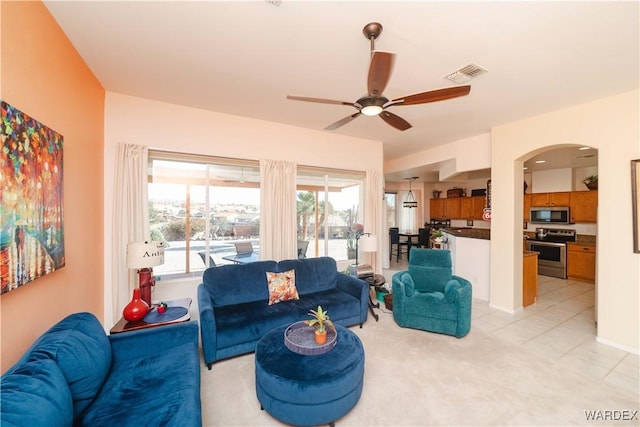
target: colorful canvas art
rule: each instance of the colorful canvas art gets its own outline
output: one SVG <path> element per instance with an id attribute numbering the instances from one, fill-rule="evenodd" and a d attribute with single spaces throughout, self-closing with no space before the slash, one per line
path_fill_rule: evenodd
<path id="1" fill-rule="evenodd" d="M 65 265 L 63 210 L 63 136 L 14 107 L 0 100 L 2 150 L 0 154 L 0 273 L 1 294 L 6 293 L 47 274 L 51 273 Z"/>

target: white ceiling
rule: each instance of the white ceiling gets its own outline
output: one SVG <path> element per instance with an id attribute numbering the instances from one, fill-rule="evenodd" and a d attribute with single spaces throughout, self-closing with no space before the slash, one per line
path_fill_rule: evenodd
<path id="1" fill-rule="evenodd" d="M 638 1 L 528 2 L 443 1 L 318 1 L 284 0 L 277 6 L 264 1 L 48 1 L 44 3 L 107 91 L 319 130 L 357 110 L 350 106 L 288 101 L 287 94 L 352 101 L 364 95 L 371 48 L 361 29 L 369 22 L 378 21 L 385 28 L 376 42 L 376 49 L 397 53 L 395 68 L 384 94 L 389 99 L 456 85 L 443 76 L 473 62 L 489 71 L 468 83 L 472 86 L 470 96 L 429 104 L 392 107 L 391 111 L 409 121 L 414 127 L 402 133 L 375 117 L 362 116 L 333 132 L 351 136 L 383 141 L 386 160 L 489 131 L 494 126 L 638 88 L 639 84 L 639 5 Z"/>

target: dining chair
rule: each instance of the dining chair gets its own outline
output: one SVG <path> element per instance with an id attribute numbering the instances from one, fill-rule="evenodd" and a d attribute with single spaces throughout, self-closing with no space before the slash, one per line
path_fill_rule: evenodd
<path id="1" fill-rule="evenodd" d="M 392 258 L 392 256 L 395 252 L 396 258 L 397 263 L 401 257 L 402 253 L 408 253 L 408 243 L 405 241 L 400 241 L 399 233 L 399 229 L 397 227 L 393 227 L 389 229 L 389 240 L 390 244 L 389 257 L 390 261 Z M 406 252 L 402 250 L 403 246 L 407 248 Z"/>
<path id="2" fill-rule="evenodd" d="M 429 248 L 430 235 L 431 227 L 425 227 L 423 228 L 419 228 L 418 247 L 421 248 Z"/>

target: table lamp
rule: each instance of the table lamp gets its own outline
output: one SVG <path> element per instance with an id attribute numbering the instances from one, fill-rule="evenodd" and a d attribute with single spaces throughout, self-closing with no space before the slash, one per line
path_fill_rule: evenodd
<path id="1" fill-rule="evenodd" d="M 372 267 L 370 265 L 362 264 L 363 265 L 358 264 L 358 250 L 361 245 L 363 252 L 377 252 L 377 238 L 374 234 L 368 233 L 364 233 L 356 238 L 356 264 L 349 266 L 350 274 L 360 278 L 373 276 L 374 272 Z"/>
<path id="2" fill-rule="evenodd" d="M 133 269 L 137 269 L 139 277 L 139 285 L 141 298 L 151 307 L 151 287 L 155 285 L 155 279 L 152 273 L 152 267 L 163 264 L 164 262 L 164 244 L 159 241 L 153 241 L 149 242 L 145 241 L 143 242 L 132 242 L 127 245 L 127 267 Z"/>

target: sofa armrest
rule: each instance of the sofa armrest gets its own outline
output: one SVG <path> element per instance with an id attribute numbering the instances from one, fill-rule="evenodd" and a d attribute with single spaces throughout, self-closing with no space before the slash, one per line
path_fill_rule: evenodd
<path id="1" fill-rule="evenodd" d="M 392 292 L 394 295 L 394 299 L 397 295 L 398 298 L 408 297 L 412 296 L 415 290 L 413 279 L 408 271 L 402 271 L 395 273 L 392 277 Z"/>
<path id="2" fill-rule="evenodd" d="M 472 288 L 471 283 L 467 280 L 458 276 L 454 276 L 446 283 L 444 292 L 446 301 L 450 303 L 454 302 L 459 303 L 466 300 L 470 301 Z"/>
<path id="3" fill-rule="evenodd" d="M 111 335 L 109 336 L 112 352 L 112 358 L 114 363 L 121 361 L 144 357 L 148 356 L 152 356 L 160 351 L 168 351 L 176 347 L 182 346 L 186 344 L 193 344 L 196 356 L 198 351 L 198 322 L 195 320 L 186 322 L 176 323 Z"/>
<path id="4" fill-rule="evenodd" d="M 363 280 L 357 278 L 357 277 L 344 274 L 345 273 L 337 272 L 337 287 L 338 289 L 355 297 L 360 301 L 360 324 L 364 323 L 367 319 L 368 314 L 369 294 L 369 285 Z"/>
<path id="5" fill-rule="evenodd" d="M 217 336 L 217 330 L 215 318 L 215 313 L 212 296 L 202 283 L 198 287 L 198 302 L 201 328 L 200 328 L 202 348 L 203 355 L 205 364 L 211 369 L 211 364 L 216 360 Z"/>

